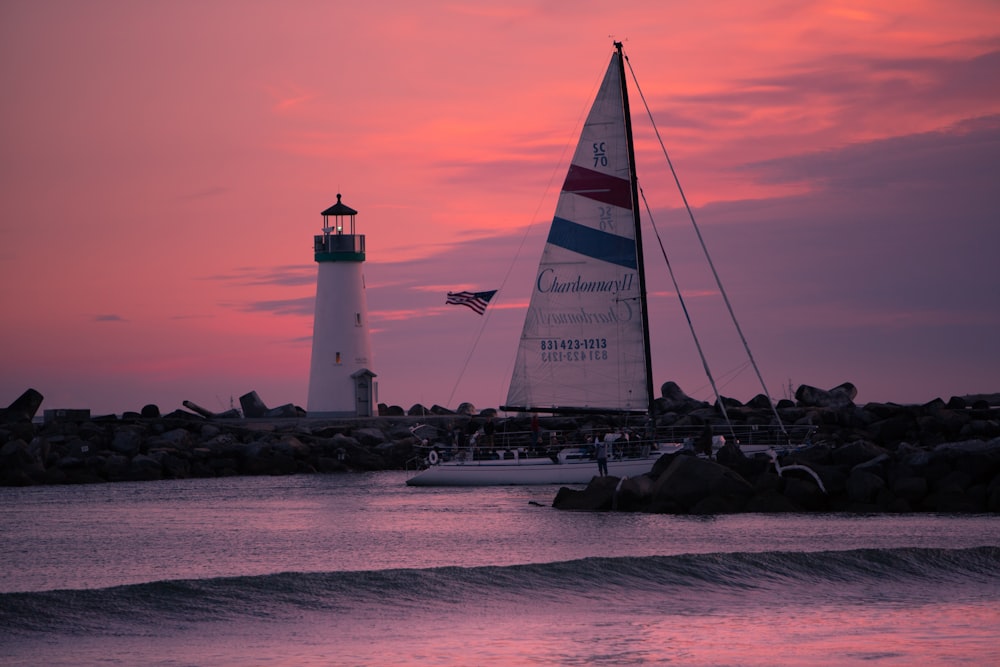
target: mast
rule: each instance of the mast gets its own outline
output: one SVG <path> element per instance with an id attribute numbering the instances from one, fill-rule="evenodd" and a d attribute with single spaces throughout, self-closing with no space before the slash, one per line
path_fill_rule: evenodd
<path id="1" fill-rule="evenodd" d="M 646 285 L 644 266 L 644 255 L 641 236 L 641 222 L 639 206 L 638 188 L 634 147 L 623 51 L 623 44 L 615 40 L 614 45 L 617 50 L 622 101 L 626 134 L 632 202 L 632 207 L 640 298 L 640 305 L 645 361 L 647 401 L 647 412 L 652 415 L 654 398 Z"/>

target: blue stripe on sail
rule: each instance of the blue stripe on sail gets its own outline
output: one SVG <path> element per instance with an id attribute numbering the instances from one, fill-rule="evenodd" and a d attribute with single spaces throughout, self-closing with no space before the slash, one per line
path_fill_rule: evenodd
<path id="1" fill-rule="evenodd" d="M 585 226 L 559 217 L 554 217 L 547 242 L 583 255 L 635 270 L 637 269 L 636 248 L 635 241 Z"/>
<path id="2" fill-rule="evenodd" d="M 562 190 L 566 192 L 571 192 L 598 201 L 627 209 L 632 211 L 632 200 L 631 183 L 627 180 L 572 164 L 571 163 Z"/>

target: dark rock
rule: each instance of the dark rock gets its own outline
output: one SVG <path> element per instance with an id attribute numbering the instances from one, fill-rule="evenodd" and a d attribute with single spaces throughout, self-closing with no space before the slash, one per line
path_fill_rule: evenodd
<path id="1" fill-rule="evenodd" d="M 807 479 L 789 476 L 785 477 L 783 495 L 796 506 L 809 511 L 819 511 L 828 508 L 828 497 L 811 477 Z"/>
<path id="2" fill-rule="evenodd" d="M 157 419 L 161 417 L 160 411 L 158 406 L 154 404 L 147 404 L 142 408 L 140 412 L 140 416 L 145 419 Z"/>
<path id="3" fill-rule="evenodd" d="M 818 475 L 826 492 L 826 495 L 839 495 L 845 492 L 850 469 L 845 466 L 829 465 L 825 465 L 814 463 L 809 464 L 799 464 L 807 467 Z M 802 479 L 808 479 L 817 489 L 818 486 L 813 478 L 803 471 L 793 471 L 788 471 L 787 475 Z"/>
<path id="4" fill-rule="evenodd" d="M 615 509 L 622 511 L 636 511 L 640 510 L 651 501 L 654 481 L 649 475 L 639 475 L 622 481 L 618 489 Z"/>
<path id="5" fill-rule="evenodd" d="M 129 464 L 127 475 L 130 480 L 137 481 L 147 481 L 162 479 L 162 467 L 159 460 L 153 457 L 141 454 L 133 456 Z"/>
<path id="6" fill-rule="evenodd" d="M 834 464 L 833 453 L 833 448 L 822 444 L 818 444 L 807 448 L 791 452 L 788 458 L 792 463 L 810 466 L 823 465 L 830 465 Z"/>
<path id="7" fill-rule="evenodd" d="M 748 500 L 744 507 L 744 511 L 758 513 L 781 513 L 798 512 L 803 511 L 789 499 L 776 491 L 772 490 L 754 496 Z"/>
<path id="8" fill-rule="evenodd" d="M 831 455 L 834 463 L 837 464 L 852 467 L 865 463 L 887 453 L 885 449 L 869 442 L 859 440 L 854 442 L 847 444 L 834 450 Z"/>
<path id="9" fill-rule="evenodd" d="M 255 390 L 243 395 L 239 398 L 240 403 L 243 413 L 246 418 L 262 418 L 266 416 L 268 409 Z"/>
<path id="10" fill-rule="evenodd" d="M 106 459 L 103 473 L 104 477 L 110 481 L 123 481 L 128 479 L 128 471 L 130 461 L 128 457 L 118 454 L 114 454 Z"/>
<path id="11" fill-rule="evenodd" d="M 720 496 L 714 495 L 709 496 L 698 502 L 690 509 L 689 513 L 693 515 L 705 515 L 728 514 L 738 513 L 742 510 L 745 503 L 743 498 L 734 496 Z"/>
<path id="12" fill-rule="evenodd" d="M 884 445 L 901 442 L 917 431 L 917 423 L 912 414 L 903 413 L 872 423 L 868 427 L 872 440 Z"/>
<path id="13" fill-rule="evenodd" d="M 676 456 L 669 468 L 656 479 L 652 491 L 653 498 L 664 497 L 686 508 L 691 508 L 704 499 L 712 495 L 748 498 L 753 494 L 752 486 L 735 472 L 710 460 L 689 456 Z"/>
<path id="14" fill-rule="evenodd" d="M 165 454 L 160 461 L 163 476 L 170 479 L 185 479 L 191 477 L 191 462 L 187 459 L 170 454 Z"/>
<path id="15" fill-rule="evenodd" d="M 911 506 L 921 502 L 928 492 L 928 485 L 927 480 L 922 477 L 910 476 L 897 478 L 892 485 L 892 492 L 898 497 L 906 500 Z"/>
<path id="16" fill-rule="evenodd" d="M 985 511 L 985 507 L 981 506 L 965 493 L 952 489 L 939 492 L 933 492 L 924 499 L 922 504 L 927 510 L 945 513 L 977 513 Z"/>
<path id="17" fill-rule="evenodd" d="M 966 471 L 953 470 L 941 478 L 932 481 L 932 490 L 936 492 L 953 493 L 965 493 L 968 488 L 972 486 L 973 480 L 972 474 Z"/>
<path id="18" fill-rule="evenodd" d="M 885 487 L 885 481 L 879 476 L 867 470 L 855 468 L 851 473 L 846 482 L 846 492 L 849 499 L 855 503 L 871 503 L 874 501 L 878 491 Z"/>
<path id="19" fill-rule="evenodd" d="M 987 500 L 986 511 L 993 513 L 1000 513 L 1000 483 L 997 483 L 1000 477 L 997 477 L 987 488 Z"/>
<path id="20" fill-rule="evenodd" d="M 611 510 L 615 492 L 620 479 L 616 477 L 606 476 L 595 476 L 584 490 L 577 490 L 566 487 L 559 488 L 552 506 L 557 509 L 574 510 Z"/>
<path id="21" fill-rule="evenodd" d="M 114 452 L 128 456 L 133 456 L 139 453 L 143 440 L 143 434 L 141 429 L 137 427 L 124 427 L 116 430 L 115 434 L 110 444 L 110 449 Z"/>
<path id="22" fill-rule="evenodd" d="M 755 410 L 768 411 L 772 410 L 772 403 L 770 398 L 764 394 L 758 394 L 751 399 L 751 400 L 747 402 L 746 406 Z"/>
<path id="23" fill-rule="evenodd" d="M 193 422 L 198 421 L 204 421 L 203 417 L 190 412 L 178 409 L 171 412 L 163 416 L 163 419 L 172 421 L 177 420 Z"/>
<path id="24" fill-rule="evenodd" d="M 177 449 L 187 449 L 191 447 L 194 435 L 186 429 L 182 428 L 177 428 L 165 432 L 156 437 L 149 440 L 146 446 L 169 447 Z"/>
<path id="25" fill-rule="evenodd" d="M 352 434 L 361 445 L 371 447 L 379 445 L 387 441 L 385 434 L 380 429 L 374 428 L 361 428 L 354 430 Z"/>
<path id="26" fill-rule="evenodd" d="M 947 408 L 953 410 L 966 410 L 967 404 L 964 398 L 956 396 L 952 396 L 949 400 L 946 405 Z"/>
<path id="27" fill-rule="evenodd" d="M 728 409 L 733 409 L 742 408 L 743 404 L 737 399 L 723 396 L 720 396 L 720 400 L 723 406 Z M 731 418 L 736 415 L 730 415 Z M 718 402 L 715 404 L 718 405 Z"/>
<path id="28" fill-rule="evenodd" d="M 44 399 L 43 395 L 35 389 L 29 388 L 16 399 L 6 408 L 0 410 L 0 422 L 7 423 L 22 421 L 31 422 Z"/>
<path id="29" fill-rule="evenodd" d="M 857 394 L 857 388 L 852 383 L 845 383 L 828 391 L 802 384 L 797 390 L 795 396 L 796 400 L 800 405 L 827 408 L 834 410 L 839 410 L 853 406 L 853 401 Z"/>
<path id="30" fill-rule="evenodd" d="M 265 413 L 263 417 L 273 419 L 291 419 L 305 417 L 306 415 L 305 411 L 291 403 L 268 409 Z"/>
<path id="31" fill-rule="evenodd" d="M 697 400 L 690 397 L 674 382 L 668 381 L 661 386 L 661 397 L 655 400 L 656 414 L 664 414 L 673 411 L 682 411 L 686 412 L 707 407 L 706 403 Z M 714 412 L 716 408 L 710 408 Z"/>

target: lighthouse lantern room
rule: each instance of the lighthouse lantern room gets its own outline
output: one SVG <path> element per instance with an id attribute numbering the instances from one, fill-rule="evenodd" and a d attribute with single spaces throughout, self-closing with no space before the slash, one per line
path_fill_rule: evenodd
<path id="1" fill-rule="evenodd" d="M 323 220 L 322 234 L 314 236 L 314 258 L 318 266 L 307 412 L 310 418 L 369 416 L 375 415 L 375 374 L 370 370 L 372 359 L 363 269 L 365 258 L 365 236 L 356 233 L 355 221 L 356 211 L 341 202 L 341 194 L 337 194 L 337 203 L 322 212 Z"/>

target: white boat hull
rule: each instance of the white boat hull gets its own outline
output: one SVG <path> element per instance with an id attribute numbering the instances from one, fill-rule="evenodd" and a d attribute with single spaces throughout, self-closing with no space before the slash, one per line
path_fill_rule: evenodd
<path id="1" fill-rule="evenodd" d="M 515 485 L 588 484 L 598 473 L 597 460 L 580 460 L 557 463 L 547 458 L 525 458 L 519 459 L 468 461 L 464 462 L 450 461 L 431 466 L 406 481 L 409 486 L 480 486 Z M 614 460 L 608 459 L 608 474 L 617 477 L 631 477 L 650 472 L 662 451 L 645 457 Z"/>

